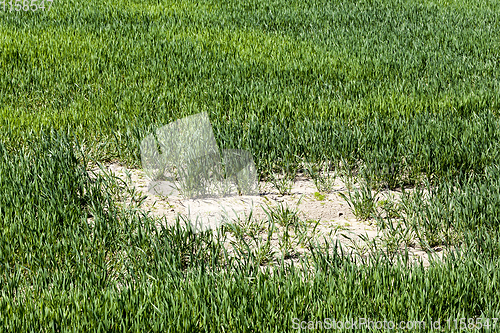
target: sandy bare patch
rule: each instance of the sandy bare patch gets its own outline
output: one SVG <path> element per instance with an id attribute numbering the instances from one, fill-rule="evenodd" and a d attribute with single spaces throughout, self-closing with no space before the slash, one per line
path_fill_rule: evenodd
<path id="1" fill-rule="evenodd" d="M 170 183 L 151 183 L 142 169 L 129 169 L 117 163 L 103 165 L 105 170 L 123 181 L 129 189 L 133 189 L 143 197 L 140 208 L 158 218 L 159 223 L 173 224 L 179 215 L 189 221 L 190 216 L 202 217 L 205 227 L 215 228 L 225 221 L 238 222 L 243 225 L 251 213 L 251 224 L 270 220 L 266 212 L 279 208 L 287 208 L 292 212 L 296 212 L 301 221 L 309 227 L 307 237 L 301 237 L 322 244 L 326 238 L 329 242 L 337 240 L 347 249 L 362 255 L 369 252 L 369 242 L 381 242 L 383 235 L 378 229 L 374 220 L 364 221 L 357 220 L 347 203 L 338 193 L 349 193 L 344 183 L 337 178 L 330 193 L 319 193 L 311 179 L 299 174 L 296 178 L 289 195 L 280 195 L 271 183 L 259 182 L 259 196 L 235 196 L 222 198 L 186 199 Z M 270 239 L 271 251 L 282 254 L 288 260 L 297 261 L 297 257 L 307 252 L 305 244 L 296 243 L 293 250 L 286 256 L 283 251 L 283 238 L 286 227 L 277 225 L 276 231 Z M 429 266 L 429 254 L 415 243 L 407 250 L 416 263 L 420 258 L 425 266 Z M 380 199 L 390 198 L 397 201 L 402 193 L 395 191 L 385 191 L 379 194 Z M 167 196 L 155 194 L 154 186 L 170 186 L 171 194 Z M 267 241 L 265 227 L 260 231 L 262 243 Z M 233 235 L 227 238 L 228 245 L 233 244 L 237 241 L 237 237 Z M 435 255 L 442 257 L 445 251 L 438 248 Z M 131 199 L 120 202 L 125 205 L 131 205 Z M 101 173 L 100 168 L 92 168 L 92 172 Z M 290 237 L 300 238 L 290 230 Z M 227 220 L 220 219 L 223 215 Z"/>

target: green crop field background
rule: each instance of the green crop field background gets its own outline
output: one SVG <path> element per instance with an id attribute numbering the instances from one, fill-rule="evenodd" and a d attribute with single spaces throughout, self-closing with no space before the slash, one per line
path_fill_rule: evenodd
<path id="1" fill-rule="evenodd" d="M 444 320 L 451 318 L 495 318 L 500 316 L 499 264 L 500 180 L 500 1 L 407 0 L 351 1 L 302 0 L 298 1 L 54 1 L 49 11 L 9 11 L 9 4 L 0 3 L 0 326 L 9 331 L 101 331 L 105 332 L 194 331 L 274 332 L 293 331 L 292 319 L 311 320 L 359 318 L 406 320 Z M 331 255 L 316 247 L 310 273 L 279 266 L 273 274 L 259 272 L 259 261 L 250 255 L 230 260 L 212 234 L 196 234 L 181 227 L 157 230 L 151 217 L 115 206 L 112 184 L 104 178 L 90 179 L 84 168 L 89 160 L 107 162 L 116 160 L 139 168 L 141 140 L 157 127 L 183 117 L 207 111 L 220 149 L 245 149 L 251 152 L 262 180 L 274 172 L 293 176 L 305 163 L 333 162 L 334 166 L 356 174 L 374 187 L 397 189 L 429 187 L 426 201 L 418 190 L 406 201 L 404 223 L 430 245 L 454 246 L 460 251 L 429 268 L 409 267 L 407 260 L 378 253 L 377 259 L 361 265 L 350 256 Z"/>

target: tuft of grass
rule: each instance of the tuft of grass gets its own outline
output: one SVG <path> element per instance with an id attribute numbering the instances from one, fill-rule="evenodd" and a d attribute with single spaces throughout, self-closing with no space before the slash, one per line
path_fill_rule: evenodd
<path id="1" fill-rule="evenodd" d="M 361 189 L 354 190 L 354 195 L 350 190 L 347 197 L 343 192 L 338 194 L 347 202 L 353 213 L 358 219 L 363 220 L 367 220 L 372 218 L 376 215 L 377 211 L 377 194 L 379 193 L 374 193 L 369 185 L 365 183 L 366 184 L 362 184 Z"/>
<path id="2" fill-rule="evenodd" d="M 306 171 L 313 180 L 316 188 L 318 191 L 323 192 L 330 193 L 332 190 L 336 179 L 335 174 L 331 173 L 332 164 L 324 162 L 319 164 L 306 163 L 305 168 Z"/>

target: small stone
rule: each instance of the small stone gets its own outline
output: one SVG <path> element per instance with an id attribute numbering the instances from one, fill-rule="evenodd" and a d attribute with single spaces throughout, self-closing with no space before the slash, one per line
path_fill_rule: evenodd
<path id="1" fill-rule="evenodd" d="M 343 216 L 343 212 L 339 212 L 338 214 L 339 218 L 341 216 Z"/>

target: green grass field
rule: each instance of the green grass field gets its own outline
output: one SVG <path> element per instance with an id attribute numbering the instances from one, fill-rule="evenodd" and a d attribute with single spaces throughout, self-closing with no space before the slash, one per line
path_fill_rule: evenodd
<path id="1" fill-rule="evenodd" d="M 500 165 L 500 2 L 487 0 L 473 2 L 456 0 L 274 1 L 56 1 L 49 11 L 10 11 L 10 4 L 0 4 L 0 325 L 7 331 L 59 332 L 66 331 L 138 332 L 173 331 L 275 332 L 296 331 L 294 318 L 303 321 L 343 320 L 361 318 L 384 321 L 441 320 L 441 329 L 479 322 L 485 331 L 496 331 L 493 318 L 500 318 Z M 132 167 L 140 167 L 140 142 L 150 131 L 179 118 L 206 111 L 209 116 L 219 148 L 250 150 L 263 181 L 280 172 L 292 179 L 306 164 L 318 166 L 329 160 L 331 167 L 364 182 L 368 188 L 416 189 L 405 197 L 400 222 L 413 232 L 422 244 L 457 249 L 442 262 L 433 262 L 429 268 L 409 265 L 407 257 L 390 255 L 387 249 L 379 249 L 368 262 L 360 263 L 355 254 L 341 255 L 310 243 L 312 257 L 303 261 L 310 271 L 280 266 L 267 273 L 259 269 L 261 261 L 249 251 L 230 258 L 217 238 L 226 232 L 197 234 L 183 227 L 157 229 L 153 218 L 139 212 L 120 208 L 115 203 L 115 186 L 107 177 L 90 178 L 86 171 L 88 161 L 120 161 Z M 390 216 L 378 224 L 394 232 Z"/>

